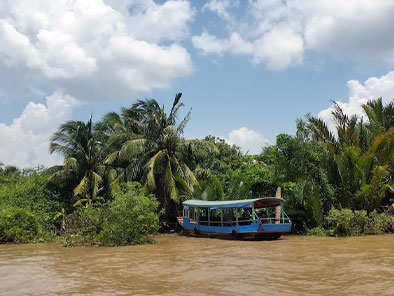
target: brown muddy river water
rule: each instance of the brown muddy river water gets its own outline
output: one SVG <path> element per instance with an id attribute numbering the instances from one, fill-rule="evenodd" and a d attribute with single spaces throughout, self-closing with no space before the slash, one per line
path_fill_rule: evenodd
<path id="1" fill-rule="evenodd" d="M 346 238 L 323 238 L 299 236 L 285 236 L 275 241 L 235 241 L 186 237 L 175 235 L 165 235 L 158 238 L 158 243 L 154 245 L 109 248 L 85 247 L 66 248 L 56 244 L 0 245 L 0 295 L 394 295 L 394 235 L 388 235 Z"/>

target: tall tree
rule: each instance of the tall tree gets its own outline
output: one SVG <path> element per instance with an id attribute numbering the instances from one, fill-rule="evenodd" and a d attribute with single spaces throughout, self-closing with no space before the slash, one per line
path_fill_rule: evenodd
<path id="1" fill-rule="evenodd" d="M 311 118 L 309 122 L 309 127 L 317 138 L 327 144 L 336 168 L 340 181 L 340 202 L 342 206 L 357 209 L 362 209 L 373 210 L 379 205 L 384 195 L 388 190 L 392 190 L 392 182 L 388 178 L 390 174 L 389 166 L 394 154 L 394 128 L 386 123 L 390 121 L 390 104 L 388 107 L 387 115 L 381 99 L 368 102 L 363 108 L 369 119 L 369 123 L 363 123 L 363 121 L 354 116 L 350 118 L 346 115 L 337 103 L 333 102 L 333 108 L 332 115 L 336 123 L 336 127 L 337 137 L 332 133 L 321 119 Z"/>
<path id="2" fill-rule="evenodd" d="M 120 149 L 110 154 L 107 158 L 106 163 L 111 164 L 119 162 L 126 162 L 127 165 L 118 176 L 116 180 L 132 179 L 141 174 L 142 180 L 147 188 L 154 192 L 164 212 L 163 219 L 166 220 L 176 217 L 176 204 L 180 199 L 180 195 L 176 184 L 184 184 L 192 188 L 197 182 L 193 173 L 186 164 L 182 156 L 182 150 L 187 149 L 187 145 L 181 137 L 184 129 L 190 117 L 190 110 L 185 117 L 177 124 L 177 119 L 179 111 L 184 105 L 180 100 L 182 94 L 178 93 L 175 97 L 172 107 L 169 114 L 166 113 L 164 107 L 160 107 L 157 101 L 153 99 L 141 100 L 137 101 L 130 109 L 124 109 L 123 112 L 124 121 L 128 123 L 131 129 L 135 135 L 123 143 Z"/>
<path id="3" fill-rule="evenodd" d="M 97 198 L 99 193 L 102 188 L 103 181 L 103 177 L 106 173 L 106 169 L 103 163 L 105 156 L 103 152 L 103 145 L 100 133 L 96 130 L 91 117 L 88 122 L 76 121 L 69 121 L 61 125 L 58 130 L 53 136 L 51 140 L 50 153 L 58 153 L 64 156 L 64 163 L 53 176 L 67 178 L 72 185 L 72 189 L 74 197 L 79 200 L 78 204 L 85 201 L 90 202 Z"/>

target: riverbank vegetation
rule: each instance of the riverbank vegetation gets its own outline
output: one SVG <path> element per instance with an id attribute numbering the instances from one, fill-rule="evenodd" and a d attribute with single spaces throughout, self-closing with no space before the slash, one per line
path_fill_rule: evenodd
<path id="1" fill-rule="evenodd" d="M 244 155 L 237 146 L 227 144 L 223 139 L 209 136 L 203 139 L 184 139 L 183 131 L 191 115 L 190 110 L 182 119 L 178 118 L 183 106 L 180 93 L 175 96 L 172 107 L 168 112 L 154 99 L 136 101 L 130 108 L 123 108 L 120 113 L 112 112 L 105 115 L 101 121 L 70 121 L 61 125 L 51 139 L 50 152 L 62 154 L 64 161 L 60 166 L 22 170 L 4 165 L 0 165 L 0 242 L 17 242 L 46 241 L 60 238 L 68 245 L 92 244 L 97 245 L 123 245 L 149 243 L 158 231 L 168 231 L 176 226 L 175 219 L 181 209 L 181 202 L 190 198 L 212 200 L 239 199 L 263 196 L 272 196 L 278 186 L 282 187 L 285 210 L 293 221 L 294 232 L 321 235 L 340 236 L 379 233 L 392 226 L 390 213 L 394 199 L 394 102 L 383 106 L 382 99 L 372 100 L 363 106 L 364 117 L 348 117 L 334 101 L 332 107 L 332 115 L 336 125 L 330 129 L 323 120 L 309 116 L 296 121 L 297 130 L 295 135 L 281 134 L 277 136 L 275 145 L 265 146 L 259 155 Z"/>

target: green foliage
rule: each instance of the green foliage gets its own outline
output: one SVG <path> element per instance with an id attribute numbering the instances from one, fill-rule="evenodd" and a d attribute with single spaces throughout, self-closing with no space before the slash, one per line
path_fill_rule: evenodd
<path id="1" fill-rule="evenodd" d="M 116 182 L 127 181 L 135 181 L 138 176 L 146 188 L 155 194 L 161 206 L 164 210 L 164 220 L 175 219 L 177 206 L 180 201 L 179 189 L 177 185 L 180 180 L 190 187 L 193 187 L 197 182 L 196 178 L 191 170 L 187 165 L 183 158 L 185 154 L 183 150 L 187 150 L 190 145 L 181 138 L 184 129 L 190 117 L 190 110 L 179 124 L 177 121 L 179 111 L 184 105 L 180 100 L 182 93 L 177 93 L 171 109 L 168 115 L 155 99 L 140 100 L 133 104 L 131 108 L 122 110 L 123 122 L 128 124 L 124 129 L 120 129 L 120 134 L 117 132 L 110 134 L 110 141 L 115 138 L 118 139 L 121 133 L 123 136 L 125 129 L 131 132 L 125 141 L 120 145 L 120 149 L 113 152 L 107 156 L 106 163 L 108 165 L 115 166 L 120 163 L 122 167 L 117 177 Z"/>
<path id="2" fill-rule="evenodd" d="M 319 226 L 311 229 L 307 229 L 306 234 L 310 236 L 315 236 L 322 237 L 327 236 L 327 232 L 323 227 Z"/>
<path id="3" fill-rule="evenodd" d="M 331 236 L 355 236 L 360 235 L 366 233 L 371 234 L 375 234 L 382 233 L 387 226 L 391 218 L 385 213 L 378 214 L 376 211 L 371 212 L 368 216 L 366 210 L 357 211 L 353 211 L 349 209 L 343 209 L 339 210 L 334 208 L 330 210 L 330 212 L 326 218 L 327 224 L 327 234 Z"/>
<path id="4" fill-rule="evenodd" d="M 62 206 L 58 201 L 58 196 L 51 190 L 47 187 L 47 178 L 32 170 L 27 176 L 22 176 L 20 175 L 12 181 L 10 180 L 6 183 L 0 183 L 0 209 L 5 209 L 10 208 L 15 209 L 17 208 L 33 215 L 42 231 L 41 233 L 42 239 L 50 237 L 51 233 L 56 231 L 56 226 L 54 223 L 53 218 Z"/>
<path id="5" fill-rule="evenodd" d="M 199 177 L 199 181 L 193 187 L 189 186 L 182 180 L 177 180 L 179 183 L 181 195 L 180 196 L 182 201 L 190 199 L 211 200 L 211 201 L 216 200 L 224 200 L 224 194 L 222 186 L 217 177 L 212 174 L 209 170 L 204 170 L 200 169 L 196 171 L 196 175 Z"/>
<path id="6" fill-rule="evenodd" d="M 65 237 L 65 244 L 69 246 L 80 245 L 101 245 L 114 246 L 140 244 L 149 243 L 153 241 L 153 237 L 157 233 L 159 225 L 157 212 L 158 204 L 157 200 L 151 195 L 146 195 L 145 191 L 141 188 L 139 183 L 123 183 L 119 187 L 114 189 L 114 200 L 106 203 L 100 206 L 89 204 L 80 207 L 68 216 L 68 227 Z"/>
<path id="7" fill-rule="evenodd" d="M 330 210 L 329 214 L 326 218 L 328 225 L 328 233 L 332 236 L 345 236 L 360 235 L 363 231 L 364 228 L 368 221 L 368 219 L 365 211 L 358 211 L 354 212 L 349 209 L 344 209 L 338 210 L 334 208 Z"/>
<path id="8" fill-rule="evenodd" d="M 379 234 L 383 232 L 387 227 L 391 220 L 391 218 L 388 214 L 384 213 L 379 214 L 375 209 L 374 211 L 369 214 L 369 219 L 368 224 L 365 230 L 365 233 L 370 234 Z"/>
<path id="9" fill-rule="evenodd" d="M 108 245 L 113 246 L 118 245 L 129 245 L 151 243 L 153 240 L 153 236 L 157 233 L 159 225 L 158 216 L 156 213 L 158 206 L 158 202 L 152 195 L 146 196 L 143 190 L 139 189 L 139 184 L 133 183 L 129 183 L 120 185 L 120 188 L 114 191 L 115 198 L 109 206 L 105 214 L 105 220 L 103 224 L 103 229 L 98 238 L 103 245 Z"/>
<path id="10" fill-rule="evenodd" d="M 393 112 L 393 102 L 384 107 L 380 99 L 368 102 L 363 108 L 369 120 L 368 125 L 355 117 L 349 118 L 335 101 L 333 107 L 332 115 L 336 123 L 337 138 L 330 131 L 325 123 L 320 119 L 310 118 L 308 126 L 312 132 L 314 139 L 325 144 L 329 153 L 326 163 L 322 163 L 322 167 L 327 170 L 328 181 L 336 187 L 336 200 L 337 206 L 370 211 L 374 210 L 379 206 L 385 195 L 392 194 L 393 176 L 394 143 Z"/>
<path id="11" fill-rule="evenodd" d="M 0 243 L 6 243 L 10 242 L 19 243 L 25 243 L 29 242 L 33 240 L 39 235 L 41 231 L 39 223 L 35 215 L 29 212 L 24 209 L 16 207 L 7 207 L 0 210 Z"/>
<path id="12" fill-rule="evenodd" d="M 103 147 L 104 145 L 105 136 L 93 122 L 91 117 L 86 123 L 81 121 L 69 121 L 61 125 L 56 133 L 52 136 L 50 148 L 50 153 L 60 153 L 64 158 L 64 162 L 63 166 L 59 166 L 52 175 L 52 178 L 57 179 L 70 184 L 66 190 L 72 193 L 73 200 L 69 200 L 69 204 L 74 204 L 77 200 L 85 201 L 89 203 L 93 201 L 106 189 L 105 184 L 111 181 L 110 168 L 103 165 L 105 156 Z"/>
<path id="13" fill-rule="evenodd" d="M 44 170 L 21 170 L 0 163 L 0 207 L 1 241 L 25 242 L 43 240 L 60 232 L 65 236 L 66 244 L 121 245 L 147 243 L 158 230 L 158 209 L 162 220 L 169 222 L 179 214 L 180 204 L 183 200 L 192 198 L 208 200 L 239 199 L 272 196 L 279 185 L 282 189 L 285 209 L 292 220 L 295 232 L 304 232 L 309 229 L 307 234 L 341 236 L 379 233 L 388 224 L 389 216 L 375 212 L 380 206 L 391 204 L 394 196 L 394 101 L 384 106 L 381 99 L 371 101 L 363 106 L 368 122 L 354 116 L 349 118 L 337 103 L 333 102 L 332 115 L 336 125 L 334 134 L 322 120 L 307 115 L 305 120 L 297 119 L 297 131 L 295 135 L 281 134 L 277 136 L 275 145 L 264 147 L 260 155 L 242 155 L 238 147 L 227 143 L 222 139 L 211 136 L 201 139 L 187 140 L 183 138 L 183 131 L 190 117 L 190 110 L 183 119 L 178 121 L 178 113 L 184 105 L 181 101 L 182 94 L 178 92 L 168 113 L 155 99 L 139 100 L 129 108 L 123 108 L 121 114 L 107 113 L 101 122 L 93 123 L 92 118 L 86 122 L 70 121 L 62 124 L 52 138 L 50 150 L 64 156 L 64 164 Z M 135 183 L 124 183 L 132 181 L 143 183 L 143 189 Z"/>
<path id="14" fill-rule="evenodd" d="M 65 245 L 69 246 L 84 245 L 99 245 L 100 243 L 97 237 L 100 232 L 101 232 L 105 214 L 106 212 L 106 206 L 102 206 L 98 207 L 88 203 L 84 205 L 77 208 L 74 212 L 67 216 L 68 223 L 64 237 Z"/>
<path id="15" fill-rule="evenodd" d="M 242 159 L 243 157 L 239 147 L 226 143 L 224 139 L 212 136 L 208 136 L 201 140 L 193 140 L 189 141 L 189 148 L 186 155 L 184 156 L 190 168 L 196 171 L 201 170 L 208 170 L 211 174 L 216 176 L 219 181 L 222 185 L 224 192 L 227 192 L 232 185 L 233 179 L 233 172 L 240 168 L 242 164 Z"/>

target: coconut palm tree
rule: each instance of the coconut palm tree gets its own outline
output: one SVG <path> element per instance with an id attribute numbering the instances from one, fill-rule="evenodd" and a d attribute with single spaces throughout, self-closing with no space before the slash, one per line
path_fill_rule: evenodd
<path id="1" fill-rule="evenodd" d="M 90 202 L 98 198 L 98 194 L 102 188 L 103 182 L 103 177 L 109 175 L 103 163 L 105 156 L 103 150 L 102 135 L 96 129 L 91 117 L 86 123 L 81 121 L 69 121 L 61 125 L 56 133 L 52 137 L 50 147 L 50 153 L 60 153 L 64 158 L 64 164 L 58 168 L 57 172 L 53 173 L 53 177 L 62 177 L 71 180 L 73 195 L 79 200 L 73 205 L 77 205 L 83 202 Z"/>
<path id="2" fill-rule="evenodd" d="M 122 113 L 123 121 L 128 124 L 128 130 L 132 131 L 134 135 L 124 142 L 120 149 L 112 153 L 107 157 L 106 162 L 109 166 L 120 162 L 128 164 L 117 177 L 116 181 L 125 180 L 135 180 L 138 176 L 142 176 L 142 181 L 149 190 L 154 192 L 164 212 L 163 219 L 167 220 L 176 216 L 176 205 L 180 200 L 180 195 L 176 184 L 183 183 L 191 187 L 195 185 L 197 181 L 193 173 L 186 164 L 183 159 L 182 149 L 185 149 L 185 141 L 181 138 L 185 126 L 190 118 L 190 110 L 180 123 L 176 123 L 179 110 L 185 105 L 179 101 L 182 95 L 179 92 L 175 97 L 172 107 L 169 114 L 166 113 L 164 107 L 160 107 L 156 100 L 152 99 L 143 100 L 139 100 L 128 109 L 123 109 Z M 115 133 L 113 137 L 118 137 L 119 135 Z"/>
<path id="3" fill-rule="evenodd" d="M 214 174 L 208 169 L 204 169 L 198 166 L 195 173 L 198 178 L 199 182 L 196 183 L 191 187 L 186 184 L 181 180 L 178 182 L 180 183 L 179 190 L 181 194 L 180 196 L 182 200 L 195 199 L 213 201 L 220 200 L 224 200 L 224 192 L 222 186 L 220 182 Z"/>

